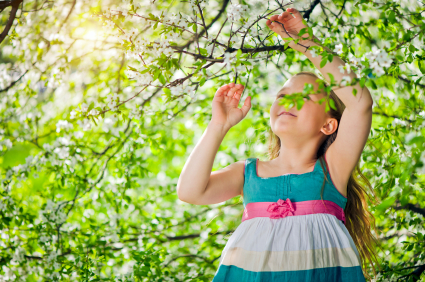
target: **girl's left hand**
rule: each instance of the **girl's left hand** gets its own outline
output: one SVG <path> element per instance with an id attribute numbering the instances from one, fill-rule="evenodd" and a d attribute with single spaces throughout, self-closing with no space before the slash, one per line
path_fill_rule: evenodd
<path id="1" fill-rule="evenodd" d="M 266 23 L 269 28 L 278 34 L 283 38 L 291 37 L 295 39 L 299 39 L 298 34 L 302 28 L 307 28 L 308 26 L 303 23 L 303 18 L 299 11 L 293 8 L 289 8 L 280 15 L 275 15 L 271 16 L 269 20 L 268 19 Z M 288 44 L 292 48 L 296 44 L 292 41 Z M 306 39 L 310 34 L 306 33 L 301 36 Z M 299 43 L 302 44 L 307 42 L 307 40 L 300 40 Z M 284 31 L 287 30 L 290 36 Z M 286 42 L 289 40 L 283 40 Z M 284 29 L 281 24 L 285 27 Z"/>

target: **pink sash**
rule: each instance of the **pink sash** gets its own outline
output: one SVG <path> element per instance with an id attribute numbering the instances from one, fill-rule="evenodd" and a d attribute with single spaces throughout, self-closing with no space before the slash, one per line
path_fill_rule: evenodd
<path id="1" fill-rule="evenodd" d="M 276 202 L 256 202 L 248 203 L 245 208 L 243 213 L 242 222 L 256 217 L 269 217 L 273 219 L 282 218 L 289 216 L 305 215 L 321 213 L 327 213 L 335 216 L 345 224 L 345 217 L 344 210 L 334 202 L 326 200 L 316 200 L 297 202 L 291 202 L 288 197 L 285 201 L 280 199 Z"/>

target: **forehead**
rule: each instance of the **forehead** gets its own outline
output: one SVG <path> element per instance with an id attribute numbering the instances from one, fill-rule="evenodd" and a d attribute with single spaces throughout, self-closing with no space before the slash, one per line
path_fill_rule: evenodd
<path id="1" fill-rule="evenodd" d="M 314 81 L 318 78 L 308 75 L 301 75 L 299 76 L 295 76 L 290 78 L 277 93 L 277 95 L 284 94 L 289 94 L 289 95 L 293 93 L 302 92 L 306 84 L 312 84 L 313 86 L 314 91 L 317 91 L 318 89 L 319 84 Z M 310 95 L 310 97 L 315 97 L 319 98 L 319 96 L 321 97 L 322 95 Z"/>

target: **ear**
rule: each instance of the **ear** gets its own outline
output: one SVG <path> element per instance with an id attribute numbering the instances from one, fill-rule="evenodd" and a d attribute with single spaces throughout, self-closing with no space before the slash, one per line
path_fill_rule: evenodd
<path id="1" fill-rule="evenodd" d="M 324 133 L 326 135 L 330 135 L 336 131 L 338 127 L 338 123 L 337 119 L 333 118 L 328 118 L 323 126 L 322 125 L 321 132 Z"/>

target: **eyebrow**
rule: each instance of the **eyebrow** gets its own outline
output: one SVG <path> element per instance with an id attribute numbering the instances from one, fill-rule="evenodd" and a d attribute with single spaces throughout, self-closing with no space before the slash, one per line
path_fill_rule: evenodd
<path id="1" fill-rule="evenodd" d="M 277 94 L 283 94 L 283 93 L 280 92 L 285 92 L 286 92 L 287 88 L 288 87 L 284 87 L 280 89 Z M 288 94 L 284 93 L 286 96 Z"/>

